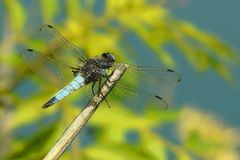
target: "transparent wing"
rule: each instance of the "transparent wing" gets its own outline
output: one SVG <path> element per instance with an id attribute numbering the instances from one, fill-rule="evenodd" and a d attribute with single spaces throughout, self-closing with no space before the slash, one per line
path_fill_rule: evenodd
<path id="1" fill-rule="evenodd" d="M 181 79 L 180 75 L 176 72 L 170 69 L 165 68 L 151 67 L 143 67 L 130 65 L 128 69 L 122 77 L 118 84 L 117 83 L 117 87 L 129 93 L 127 94 L 137 97 L 136 101 L 142 101 L 147 104 L 157 106 L 163 109 L 167 109 L 168 108 L 168 104 L 167 100 L 171 91 Z"/>
<path id="2" fill-rule="evenodd" d="M 142 108 L 146 106 L 156 107 L 162 109 L 160 110 L 164 110 L 168 109 L 168 105 L 167 101 L 158 95 L 156 93 L 145 90 L 139 89 L 141 88 L 134 87 L 125 83 L 119 82 L 116 86 L 117 89 L 121 91 L 124 95 L 125 96 L 127 96 L 128 104 L 132 105 L 130 106 L 136 109 Z"/>
<path id="3" fill-rule="evenodd" d="M 87 56 L 84 54 L 83 50 L 78 47 L 67 40 L 52 26 L 50 25 L 44 25 L 38 30 L 40 31 L 40 35 L 42 39 L 47 45 L 47 49 L 44 53 L 49 56 L 54 58 L 57 61 L 63 63 L 67 63 L 72 66 L 80 66 L 87 60 Z"/>
<path id="4" fill-rule="evenodd" d="M 69 65 L 64 63 L 60 63 L 53 58 L 49 57 L 49 56 L 39 52 L 32 49 L 25 49 L 20 52 L 20 55 L 25 62 L 29 65 L 31 69 L 38 73 L 42 78 L 48 81 L 58 87 L 63 87 L 67 83 L 73 78 L 72 67 Z"/>
<path id="5" fill-rule="evenodd" d="M 173 85 L 181 81 L 181 77 L 180 74 L 175 71 L 171 69 L 158 67 L 146 67 L 130 65 L 127 71 L 128 74 L 133 74 L 137 76 L 138 76 L 139 79 L 143 79 L 145 82 L 150 84 L 156 83 L 162 87 L 162 86 L 166 86 Z M 153 86 L 154 88 L 157 86 Z M 153 85 L 149 85 L 151 86 Z"/>

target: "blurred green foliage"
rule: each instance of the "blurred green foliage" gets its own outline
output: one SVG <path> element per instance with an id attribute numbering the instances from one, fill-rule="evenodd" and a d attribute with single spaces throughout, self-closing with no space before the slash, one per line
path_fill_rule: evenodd
<path id="1" fill-rule="evenodd" d="M 67 39 L 84 49 L 89 56 L 93 56 L 107 50 L 116 54 L 117 58 L 121 60 L 127 58 L 129 54 L 137 56 L 136 49 L 124 38 L 130 34 L 137 37 L 150 49 L 151 53 L 157 56 L 165 66 L 176 67 L 176 60 L 166 48 L 167 44 L 177 48 L 185 59 L 198 71 L 214 70 L 223 78 L 230 80 L 234 79 L 230 69 L 231 65 L 239 65 L 239 58 L 237 53 L 216 36 L 201 30 L 191 23 L 174 18 L 164 7 L 165 1 L 161 0 L 152 1 L 142 0 L 135 1 L 123 0 L 84 0 L 80 1 L 76 0 L 64 1 L 48 0 L 29 2 L 14 0 L 10 1 L 4 0 L 0 2 L 2 9 L 0 52 L 0 148 L 0 159 L 42 159 L 80 110 L 75 102 L 79 97 L 73 95 L 59 104 L 47 110 L 41 110 L 40 107 L 56 90 L 39 79 L 18 56 L 19 46 L 29 46 L 36 49 L 41 47 L 37 39 L 32 37 L 34 32 L 30 28 L 36 28 L 45 23 L 55 25 Z M 111 99 L 111 109 L 100 107 L 81 134 L 73 143 L 70 148 L 63 154 L 62 159 L 141 159 L 171 159 L 168 157 L 184 160 L 199 158 L 204 159 L 240 159 L 237 149 L 239 147 L 238 132 L 225 126 L 215 118 L 200 111 L 183 106 L 184 110 L 169 110 L 165 112 L 154 109 L 138 114 L 131 110 L 124 107 L 123 103 Z M 161 136 L 157 131 L 166 125 L 174 126 L 178 143 L 172 141 L 166 137 Z M 25 82 L 31 82 L 34 90 L 29 93 L 29 87 Z M 117 95 L 113 98 L 118 99 Z M 132 58 L 127 60 L 131 62 Z"/>

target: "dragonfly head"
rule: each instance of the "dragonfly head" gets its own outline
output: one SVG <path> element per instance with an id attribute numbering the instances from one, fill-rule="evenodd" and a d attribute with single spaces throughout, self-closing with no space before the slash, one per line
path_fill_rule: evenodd
<path id="1" fill-rule="evenodd" d="M 102 53 L 101 55 L 102 61 L 103 61 L 105 65 L 103 67 L 107 68 L 112 67 L 115 62 L 115 58 L 114 55 L 113 55 L 110 53 Z"/>

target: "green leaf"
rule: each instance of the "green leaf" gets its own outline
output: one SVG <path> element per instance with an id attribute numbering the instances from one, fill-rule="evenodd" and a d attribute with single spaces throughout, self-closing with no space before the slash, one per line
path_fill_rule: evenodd
<path id="1" fill-rule="evenodd" d="M 55 17 L 58 11 L 58 1 L 56 0 L 42 0 L 41 3 L 41 9 L 43 17 L 44 22 L 48 24 L 54 21 L 54 17 Z"/>
<path id="2" fill-rule="evenodd" d="M 24 10 L 23 6 L 20 1 L 14 0 L 11 1 L 5 0 L 4 3 L 6 7 L 7 11 L 7 17 L 6 17 L 10 22 L 12 28 L 17 32 L 19 32 L 23 27 L 25 22 L 26 16 L 26 14 Z"/>

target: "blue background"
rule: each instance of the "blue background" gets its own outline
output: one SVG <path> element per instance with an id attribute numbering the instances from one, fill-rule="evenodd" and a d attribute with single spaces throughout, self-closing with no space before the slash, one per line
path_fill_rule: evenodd
<path id="1" fill-rule="evenodd" d="M 214 71 L 210 70 L 205 73 L 196 73 L 179 55 L 178 51 L 172 50 L 177 57 L 178 66 L 177 70 L 182 74 L 183 80 L 179 86 L 175 98 L 179 107 L 187 102 L 196 106 L 196 107 L 201 106 L 201 109 L 209 112 L 224 120 L 224 122 L 238 128 L 240 127 L 239 119 L 240 111 L 240 103 L 239 105 L 240 91 L 239 83 L 240 77 L 239 68 L 232 68 L 236 80 L 236 84 L 231 84 L 220 77 Z M 213 33 L 238 51 L 240 50 L 240 0 L 210 0 L 212 1 L 204 0 L 181 0 L 169 4 L 168 7 L 175 17 L 189 21 L 201 29 Z"/>

